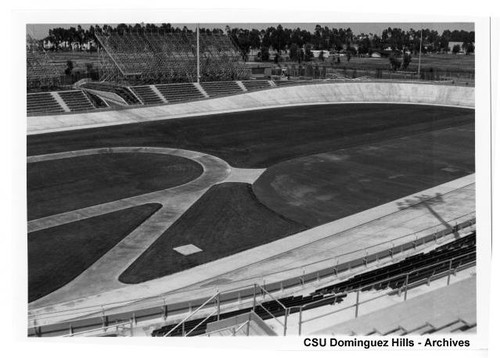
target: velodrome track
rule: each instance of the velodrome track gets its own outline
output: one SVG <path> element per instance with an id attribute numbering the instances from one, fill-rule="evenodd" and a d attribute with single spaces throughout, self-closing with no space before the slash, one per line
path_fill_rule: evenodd
<path id="1" fill-rule="evenodd" d="M 180 302 L 195 297 L 207 297 L 216 289 L 231 289 L 244 286 L 256 281 L 272 282 L 300 275 L 306 269 L 310 272 L 332 265 L 330 252 L 335 251 L 334 261 L 352 260 L 366 254 L 367 247 L 375 247 L 381 250 L 393 244 L 387 238 L 397 239 L 402 242 L 414 240 L 414 233 L 422 235 L 442 229 L 458 218 L 468 220 L 474 216 L 474 175 L 469 175 L 391 202 L 302 232 L 247 251 L 161 278 L 134 285 L 127 285 L 118 281 L 118 275 L 132 260 L 126 260 L 126 265 L 109 270 L 111 263 L 117 260 L 111 256 L 100 260 L 97 265 L 103 264 L 102 271 L 93 267 L 63 288 L 29 305 L 31 314 L 109 303 L 119 297 L 123 301 L 132 301 L 161 294 L 171 302 Z M 193 103 L 157 107 L 137 108 L 120 111 L 46 117 L 33 117 L 28 119 L 28 134 L 32 135 L 76 129 L 80 129 L 181 117 L 188 117 L 219 112 L 233 112 L 296 105 L 361 102 L 412 103 L 474 108 L 474 90 L 469 88 L 401 83 L 345 83 L 303 86 L 291 88 L 282 88 Z M 227 164 L 220 164 L 220 175 L 214 179 L 214 183 L 226 181 L 252 183 L 263 173 L 262 168 L 238 169 Z M 34 230 L 53 225 L 50 219 L 31 220 L 28 224 Z M 45 155 L 59 156 L 61 154 L 30 154 L 29 161 L 43 160 Z M 418 205 L 422 198 L 430 198 L 438 196 L 441 200 L 425 205 Z M 152 236 L 132 257 L 136 257 L 155 240 Z M 58 219 L 67 217 L 82 218 L 82 212 L 57 215 Z M 196 195 L 179 212 L 185 211 L 196 199 Z M 204 152 L 193 157 L 212 157 Z M 96 284 L 97 277 L 109 277 Z M 404 208 L 400 205 L 406 201 L 412 203 Z M 146 201 L 153 200 L 157 202 L 162 200 L 148 197 Z M 213 158 L 213 162 L 225 162 Z M 61 151 L 51 148 L 54 153 Z"/>

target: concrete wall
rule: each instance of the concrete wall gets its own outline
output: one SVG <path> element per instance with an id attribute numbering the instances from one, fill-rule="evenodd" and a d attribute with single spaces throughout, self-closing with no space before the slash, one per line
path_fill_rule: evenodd
<path id="1" fill-rule="evenodd" d="M 27 129 L 28 135 L 51 132 L 131 123 L 219 113 L 243 111 L 266 108 L 315 104 L 372 102 L 379 103 L 408 103 L 465 107 L 474 108 L 474 88 L 466 87 L 411 83 L 367 82 L 351 82 L 349 83 L 330 83 L 277 88 L 225 97 L 172 105 L 140 107 L 116 111 L 107 111 L 49 116 L 28 117 Z"/>

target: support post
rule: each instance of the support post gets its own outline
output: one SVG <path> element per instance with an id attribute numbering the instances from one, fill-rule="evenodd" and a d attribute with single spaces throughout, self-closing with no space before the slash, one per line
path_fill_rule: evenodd
<path id="1" fill-rule="evenodd" d="M 298 335 L 301 336 L 302 328 L 302 316 L 303 306 L 301 306 L 299 312 L 299 316 L 298 331 Z"/>
<path id="2" fill-rule="evenodd" d="M 220 319 L 221 302 L 220 296 L 220 292 L 219 292 L 216 298 L 217 306 L 217 321 L 221 320 Z"/>
<path id="3" fill-rule="evenodd" d="M 450 260 L 449 263 L 449 270 L 447 280 L 447 286 L 450 285 L 451 278 L 452 268 L 452 260 Z"/>
<path id="4" fill-rule="evenodd" d="M 253 301 L 253 311 L 255 311 L 256 305 L 256 296 L 257 286 L 258 285 L 254 284 L 254 288 Z"/>
<path id="5" fill-rule="evenodd" d="M 358 316 L 359 310 L 359 301 L 360 291 L 358 288 L 356 295 L 356 299 L 355 314 L 355 318 L 359 317 Z"/>
<path id="6" fill-rule="evenodd" d="M 407 273 L 405 279 L 405 286 L 404 301 L 408 300 L 407 299 L 408 288 L 409 278 L 409 273 Z"/>
<path id="7" fill-rule="evenodd" d="M 289 312 L 289 308 L 287 308 L 285 309 L 284 326 L 284 331 L 283 335 L 286 336 L 287 330 L 288 316 Z"/>
<path id="8" fill-rule="evenodd" d="M 197 24 L 196 32 L 197 44 L 197 82 L 199 85 L 200 81 L 200 53 L 199 34 L 199 24 Z"/>

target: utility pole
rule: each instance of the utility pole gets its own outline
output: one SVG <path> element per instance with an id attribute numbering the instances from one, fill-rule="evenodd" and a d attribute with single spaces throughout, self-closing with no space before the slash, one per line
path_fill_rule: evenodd
<path id="1" fill-rule="evenodd" d="M 423 38 L 422 33 L 423 35 L 423 30 L 421 26 L 420 41 L 419 55 L 418 66 L 418 78 L 420 78 L 421 60 L 422 44 Z"/>
<path id="2" fill-rule="evenodd" d="M 197 36 L 196 35 L 197 39 L 197 83 L 200 83 L 200 56 L 199 39 L 199 24 L 197 24 L 196 32 Z"/>

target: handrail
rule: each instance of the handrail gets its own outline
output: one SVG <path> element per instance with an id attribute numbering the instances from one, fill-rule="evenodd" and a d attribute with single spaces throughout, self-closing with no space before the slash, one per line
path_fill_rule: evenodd
<path id="1" fill-rule="evenodd" d="M 392 294 L 401 292 L 402 287 L 398 287 L 375 297 L 370 298 L 363 301 L 358 301 L 354 304 L 323 314 L 304 320 L 300 319 L 299 325 L 316 320 L 320 318 L 335 314 L 352 308 L 361 306 L 362 304 L 376 300 L 382 297 L 390 296 Z M 441 265 L 447 262 L 460 259 L 471 254 L 467 253 L 432 265 L 425 266 L 416 270 L 411 271 L 407 273 L 396 275 L 386 279 L 347 291 L 342 292 L 342 294 L 347 294 L 355 292 L 358 293 L 362 291 L 367 287 L 371 287 L 379 283 L 393 280 L 400 277 L 406 277 L 413 273 L 421 271 L 437 265 Z M 404 290 L 406 290 L 410 287 L 416 287 L 427 281 L 432 281 L 433 278 L 439 278 L 443 277 L 447 274 L 451 274 L 451 268 L 446 271 L 437 273 L 433 272 L 430 276 L 421 279 L 411 283 L 405 282 Z M 455 268 L 454 271 L 461 269 L 465 269 L 476 263 L 476 259 L 472 261 L 464 264 Z M 305 305 L 291 307 L 294 308 L 299 308 L 303 309 L 307 304 Z M 406 294 L 405 299 L 406 301 Z"/>
<path id="2" fill-rule="evenodd" d="M 200 306 L 194 311 L 182 320 L 175 326 L 169 331 L 163 336 L 167 336 L 170 334 L 181 325 L 184 323 L 191 317 L 199 311 L 206 305 L 216 297 L 220 294 L 217 290 L 217 293 L 215 294 L 207 300 Z"/>
<path id="3" fill-rule="evenodd" d="M 215 309 L 201 321 L 194 327 L 188 332 L 184 335 L 187 337 L 191 333 L 197 328 L 205 322 L 211 317 L 218 311 L 217 308 Z"/>
<path id="4" fill-rule="evenodd" d="M 132 323 L 129 321 L 125 322 L 118 323 L 113 325 L 105 326 L 98 328 L 84 331 L 76 333 L 71 333 L 61 336 L 64 337 L 74 337 L 74 336 L 87 334 L 102 331 L 106 331 L 114 328 L 125 327 L 129 325 L 132 326 Z"/>
<path id="5" fill-rule="evenodd" d="M 277 299 L 273 296 L 264 288 L 260 285 L 258 284 L 254 284 L 257 286 L 268 295 L 275 301 L 284 309 L 286 309 L 286 307 Z"/>
<path id="6" fill-rule="evenodd" d="M 142 297 L 135 299 L 121 301 L 117 301 L 103 305 L 91 305 L 77 309 L 60 310 L 54 313 L 45 313 L 43 317 L 56 317 L 64 315 L 66 313 L 79 311 L 83 315 L 87 313 L 90 314 L 101 312 L 104 308 L 104 306 L 108 306 L 110 308 L 137 303 L 147 300 L 152 300 L 150 301 L 159 300 L 158 304 L 161 304 L 163 299 L 163 294 L 152 297 Z M 379 246 L 384 246 L 407 237 L 415 236 L 419 232 L 415 233 L 409 234 L 374 245 L 369 247 L 352 251 L 333 258 L 338 260 L 339 257 L 346 256 L 361 252 L 365 252 L 369 249 Z M 331 261 L 332 258 L 319 260 L 312 263 L 282 270 L 279 273 L 287 272 L 316 265 L 327 261 Z M 444 229 L 438 232 L 424 236 L 417 240 L 421 240 L 436 235 L 443 235 L 450 229 Z M 474 214 L 476 212 L 474 211 L 449 220 L 448 222 L 455 222 L 460 219 Z M 475 224 L 475 217 L 459 224 L 459 226 L 467 223 L 469 226 Z M 251 287 L 253 285 L 249 284 L 232 289 L 231 291 L 235 291 Z M 35 318 L 40 315 L 32 313 L 28 313 L 28 318 Z M 424 230 L 431 230 L 442 225 L 438 224 L 433 227 Z M 243 281 L 260 278 L 260 277 L 249 277 Z M 276 274 L 277 272 L 270 272 L 268 275 Z"/>
<path id="7" fill-rule="evenodd" d="M 72 321 L 75 322 L 79 319 L 85 319 L 82 315 L 86 315 L 88 319 L 98 313 L 104 314 L 104 306 L 107 306 L 106 309 L 117 309 L 122 308 L 126 305 L 131 305 L 138 304 L 142 301 L 151 301 L 148 303 L 145 302 L 145 308 L 158 307 L 164 305 L 164 298 L 160 296 L 149 298 L 142 298 L 131 300 L 121 301 L 106 305 L 99 305 L 89 306 L 79 309 L 80 316 Z M 438 238 L 436 234 L 444 236 L 446 234 L 450 234 L 449 229 L 447 229 L 425 236 L 417 240 L 422 242 L 422 244 L 430 242 L 429 238 L 434 237 L 436 241 Z M 469 227 L 473 227 L 475 220 L 476 219 L 472 218 L 461 222 L 457 225 L 460 230 Z M 36 320 L 37 316 L 32 314 L 29 316 L 30 320 L 30 324 L 29 328 L 37 330 L 40 325 L 38 325 Z M 45 317 L 55 317 L 62 316 L 67 312 L 76 312 L 70 309 L 68 310 L 59 311 L 54 314 L 46 314 Z M 253 285 L 243 285 L 224 292 L 225 293 L 237 292 L 239 290 L 248 289 Z M 471 215 L 471 213 L 464 215 L 457 218 L 449 220 L 450 223 L 464 217 Z M 205 306 L 202 305 L 193 313 L 197 312 Z M 266 293 L 268 293 L 274 300 L 274 298 L 268 291 L 264 289 Z M 216 294 L 207 300 L 207 301 L 211 300 L 218 294 Z M 62 322 L 53 324 L 56 325 L 65 324 Z M 334 271 L 330 275 L 334 275 L 338 273 Z M 395 240 L 391 240 L 383 244 L 385 244 Z M 158 303 L 154 303 L 154 300 L 158 300 Z M 272 284 L 280 283 L 278 281 Z M 297 269 L 296 267 L 289 270 Z M 45 327 L 49 325 L 41 325 Z M 283 272 L 288 271 L 288 270 L 284 270 Z M 399 255 L 399 252 L 395 253 Z M 206 305 L 207 302 L 203 303 Z M 437 263 L 432 265 L 437 265 Z"/>

